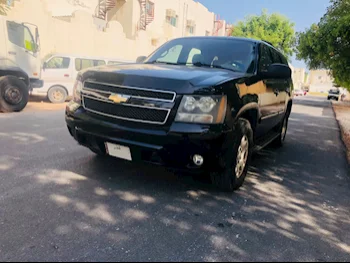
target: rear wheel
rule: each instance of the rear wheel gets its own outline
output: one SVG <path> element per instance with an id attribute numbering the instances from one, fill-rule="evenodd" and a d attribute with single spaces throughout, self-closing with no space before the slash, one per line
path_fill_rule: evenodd
<path id="1" fill-rule="evenodd" d="M 253 139 L 253 132 L 250 124 L 248 120 L 243 119 L 239 119 L 235 129 L 236 132 L 234 141 L 232 145 L 226 153 L 224 157 L 225 165 L 224 169 L 219 172 L 215 172 L 211 173 L 211 179 L 213 184 L 220 189 L 224 191 L 231 192 L 239 189 L 243 184 L 245 180 L 248 170 L 250 163 L 252 153 Z"/>
<path id="2" fill-rule="evenodd" d="M 55 104 L 64 103 L 66 100 L 68 95 L 66 90 L 63 87 L 59 86 L 54 86 L 49 90 L 48 95 L 48 97 L 51 102 Z"/>
<path id="3" fill-rule="evenodd" d="M 25 83 L 21 80 L 12 76 L 0 77 L 0 112 L 19 112 L 23 110 L 26 106 L 28 102 L 29 97 L 29 93 L 28 88 Z"/>

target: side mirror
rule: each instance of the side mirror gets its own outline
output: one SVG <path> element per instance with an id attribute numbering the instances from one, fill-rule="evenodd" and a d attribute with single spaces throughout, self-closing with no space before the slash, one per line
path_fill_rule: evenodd
<path id="1" fill-rule="evenodd" d="M 267 72 L 262 72 L 259 74 L 262 79 L 282 79 L 291 78 L 292 76 L 292 72 L 289 66 L 282 64 L 274 64 L 270 65 Z"/>
<path id="2" fill-rule="evenodd" d="M 148 58 L 145 56 L 141 56 L 137 58 L 136 63 L 142 63 Z"/>
<path id="3" fill-rule="evenodd" d="M 43 65 L 43 66 L 44 71 L 47 67 L 47 62 L 44 62 Z"/>

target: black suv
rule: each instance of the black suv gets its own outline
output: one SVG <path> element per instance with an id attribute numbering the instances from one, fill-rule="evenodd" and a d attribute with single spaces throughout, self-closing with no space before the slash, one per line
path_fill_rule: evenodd
<path id="1" fill-rule="evenodd" d="M 252 153 L 273 142 L 281 147 L 285 139 L 292 104 L 293 88 L 290 69 L 286 58 L 276 49 L 266 42 L 248 39 L 211 37 L 192 37 L 172 40 L 162 46 L 146 59 L 140 58 L 136 64 L 119 65 L 87 69 L 79 74 L 74 89 L 74 100 L 67 105 L 66 120 L 70 134 L 80 143 L 100 155 L 108 155 L 127 160 L 148 162 L 177 169 L 202 173 L 209 173 L 214 184 L 223 190 L 230 191 L 238 189 L 243 183 L 247 173 Z"/>

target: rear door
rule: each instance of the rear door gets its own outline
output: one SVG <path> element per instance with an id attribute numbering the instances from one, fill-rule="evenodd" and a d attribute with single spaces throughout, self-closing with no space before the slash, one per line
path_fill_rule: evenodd
<path id="1" fill-rule="evenodd" d="M 274 86 L 274 90 L 277 97 L 277 105 L 276 103 L 278 114 L 278 121 L 280 121 L 283 119 L 285 111 L 287 106 L 286 102 L 288 97 L 287 93 L 289 85 L 289 80 L 287 79 L 279 79 L 274 81 L 275 85 Z M 287 63 L 288 66 L 288 64 L 287 60 L 276 50 L 270 47 L 273 59 L 273 63 L 283 64 Z"/>
<path id="2" fill-rule="evenodd" d="M 267 134 L 271 129 L 277 125 L 278 121 L 278 94 L 276 90 L 277 85 L 276 80 L 272 79 L 268 79 L 263 81 L 264 88 L 261 93 L 258 94 L 259 98 L 259 104 L 261 115 L 261 123 L 257 131 L 257 137 L 261 137 Z M 274 62 L 270 48 L 266 44 L 261 44 L 259 52 L 259 72 L 266 72 L 271 64 Z"/>

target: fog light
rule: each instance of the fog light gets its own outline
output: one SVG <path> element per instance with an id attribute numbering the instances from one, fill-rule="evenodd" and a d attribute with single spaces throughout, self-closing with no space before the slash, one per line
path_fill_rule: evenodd
<path id="1" fill-rule="evenodd" d="M 195 165 L 200 166 L 202 166 L 204 162 L 204 158 L 200 155 L 194 155 L 193 157 L 193 161 Z"/>

